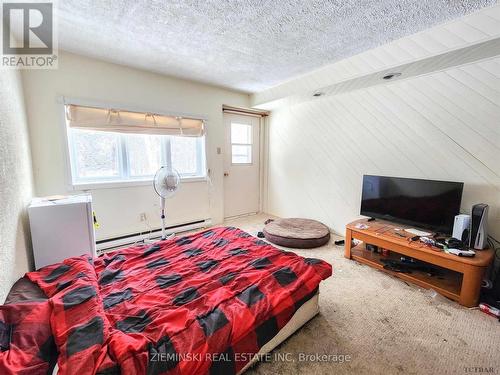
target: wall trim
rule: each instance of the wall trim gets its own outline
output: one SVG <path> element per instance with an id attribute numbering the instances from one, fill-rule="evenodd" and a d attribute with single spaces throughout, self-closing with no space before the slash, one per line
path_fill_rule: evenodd
<path id="1" fill-rule="evenodd" d="M 101 254 L 112 249 L 145 241 L 146 240 L 155 240 L 161 238 L 161 228 L 151 230 L 151 232 L 133 233 L 108 239 L 96 241 L 96 249 Z M 209 227 L 212 223 L 211 219 L 202 219 L 202 220 L 170 226 L 166 228 L 166 235 L 180 233 L 192 230 Z"/>

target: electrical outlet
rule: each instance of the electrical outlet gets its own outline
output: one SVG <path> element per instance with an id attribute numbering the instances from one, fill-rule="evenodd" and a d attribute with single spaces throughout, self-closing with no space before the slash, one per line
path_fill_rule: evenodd
<path id="1" fill-rule="evenodd" d="M 147 218 L 146 213 L 141 213 L 140 216 L 140 221 L 143 222 L 147 220 Z"/>

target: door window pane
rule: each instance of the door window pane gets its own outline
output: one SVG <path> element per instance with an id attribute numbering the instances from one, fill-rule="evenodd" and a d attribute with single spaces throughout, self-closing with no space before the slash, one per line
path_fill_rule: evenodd
<path id="1" fill-rule="evenodd" d="M 251 164 L 252 162 L 252 146 L 250 145 L 232 145 L 232 163 L 235 164 Z"/>
<path id="2" fill-rule="evenodd" d="M 252 164 L 252 125 L 236 123 L 231 123 L 231 140 L 232 160 L 232 164 Z"/>
<path id="3" fill-rule="evenodd" d="M 120 173 L 120 163 L 119 159 L 120 149 L 120 138 L 118 134 L 95 131 L 72 129 L 72 137 L 74 161 L 74 168 L 79 179 L 103 179 L 117 177 Z"/>
<path id="4" fill-rule="evenodd" d="M 231 123 L 231 143 L 234 144 L 252 144 L 252 127 L 251 125 L 235 123 Z"/>
<path id="5" fill-rule="evenodd" d="M 199 171 L 198 162 L 198 139 L 191 137 L 171 137 L 171 154 L 173 167 L 182 175 L 195 175 Z"/>
<path id="6" fill-rule="evenodd" d="M 127 148 L 129 171 L 130 177 L 140 177 L 153 176 L 161 165 L 162 147 L 162 136 L 156 135 L 148 135 L 129 134 L 124 135 Z"/>

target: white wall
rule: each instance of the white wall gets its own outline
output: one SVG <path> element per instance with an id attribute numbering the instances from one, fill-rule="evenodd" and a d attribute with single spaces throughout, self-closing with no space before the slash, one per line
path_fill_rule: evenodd
<path id="1" fill-rule="evenodd" d="M 469 213 L 472 204 L 482 202 L 490 204 L 490 230 L 500 240 L 500 57 L 420 77 L 280 107 L 274 110 L 269 123 L 269 163 L 267 201 L 267 211 L 278 216 L 302 216 L 322 220 L 334 230 L 343 234 L 346 223 L 356 218 L 359 212 L 362 174 L 373 174 L 459 181 L 465 182 L 462 210 Z"/>
<path id="2" fill-rule="evenodd" d="M 32 256 L 26 210 L 27 205 L 31 198 L 32 190 L 32 176 L 27 126 L 20 72 L 4 70 L 0 74 L 0 214 L 0 302 L 3 302 L 12 284 L 32 267 Z"/>
<path id="3" fill-rule="evenodd" d="M 203 115 L 207 118 L 207 142 L 208 166 L 212 171 L 212 188 L 205 182 L 183 183 L 178 194 L 167 202 L 168 225 L 208 218 L 219 224 L 223 218 L 223 155 L 216 154 L 216 147 L 222 147 L 224 138 L 222 112 L 222 104 L 249 107 L 249 95 L 210 86 L 169 77 L 62 52 L 59 57 L 59 68 L 55 70 L 31 70 L 23 73 L 32 152 L 36 196 L 74 193 L 68 189 L 64 160 L 64 141 L 61 123 L 61 108 L 56 99 L 61 96 L 123 104 L 152 110 Z M 147 226 L 139 220 L 140 213 L 145 212 L 148 216 L 150 225 L 157 228 L 159 224 L 158 213 L 159 207 L 158 198 L 150 186 L 92 190 L 94 205 L 101 227 L 96 233 L 98 240 L 147 230 Z"/>

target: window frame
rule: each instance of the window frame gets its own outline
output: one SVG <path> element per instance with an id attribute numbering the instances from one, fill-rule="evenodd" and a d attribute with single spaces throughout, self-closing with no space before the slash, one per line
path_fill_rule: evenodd
<path id="1" fill-rule="evenodd" d="M 61 107 L 61 123 L 63 130 L 63 141 L 64 145 L 66 178 L 69 190 L 86 190 L 112 188 L 140 186 L 150 185 L 154 179 L 154 175 L 150 176 L 145 176 L 131 177 L 128 165 L 128 154 L 125 139 L 126 133 L 114 133 L 120 135 L 118 160 L 119 162 L 119 176 L 115 178 L 103 177 L 95 177 L 87 179 L 80 179 L 76 177 L 77 175 L 76 167 L 72 161 L 75 157 L 73 143 L 70 130 L 67 124 L 65 114 L 65 106 L 70 104 L 106 108 L 112 108 L 117 107 L 135 111 L 148 112 L 171 115 L 200 118 L 206 121 L 205 117 L 197 115 L 173 112 L 157 111 L 150 109 L 141 109 L 115 103 L 105 103 L 59 97 L 58 101 Z M 208 161 L 206 149 L 206 134 L 201 137 L 196 137 L 197 143 L 197 164 L 199 167 L 199 174 L 193 175 L 181 175 L 181 182 L 206 182 L 208 179 Z M 171 160 L 170 135 L 162 141 L 162 146 L 161 164 L 164 165 L 167 160 Z"/>
<path id="2" fill-rule="evenodd" d="M 254 164 L 254 152 L 253 148 L 254 142 L 254 131 L 253 126 L 250 122 L 250 124 L 240 122 L 232 121 L 230 123 L 230 137 L 231 161 L 231 166 L 249 166 Z M 250 143 L 233 143 L 232 140 L 232 136 L 233 124 L 242 125 L 248 126 L 250 129 Z M 250 148 L 250 162 L 242 163 L 235 163 L 233 160 L 233 146 L 246 146 Z"/>

